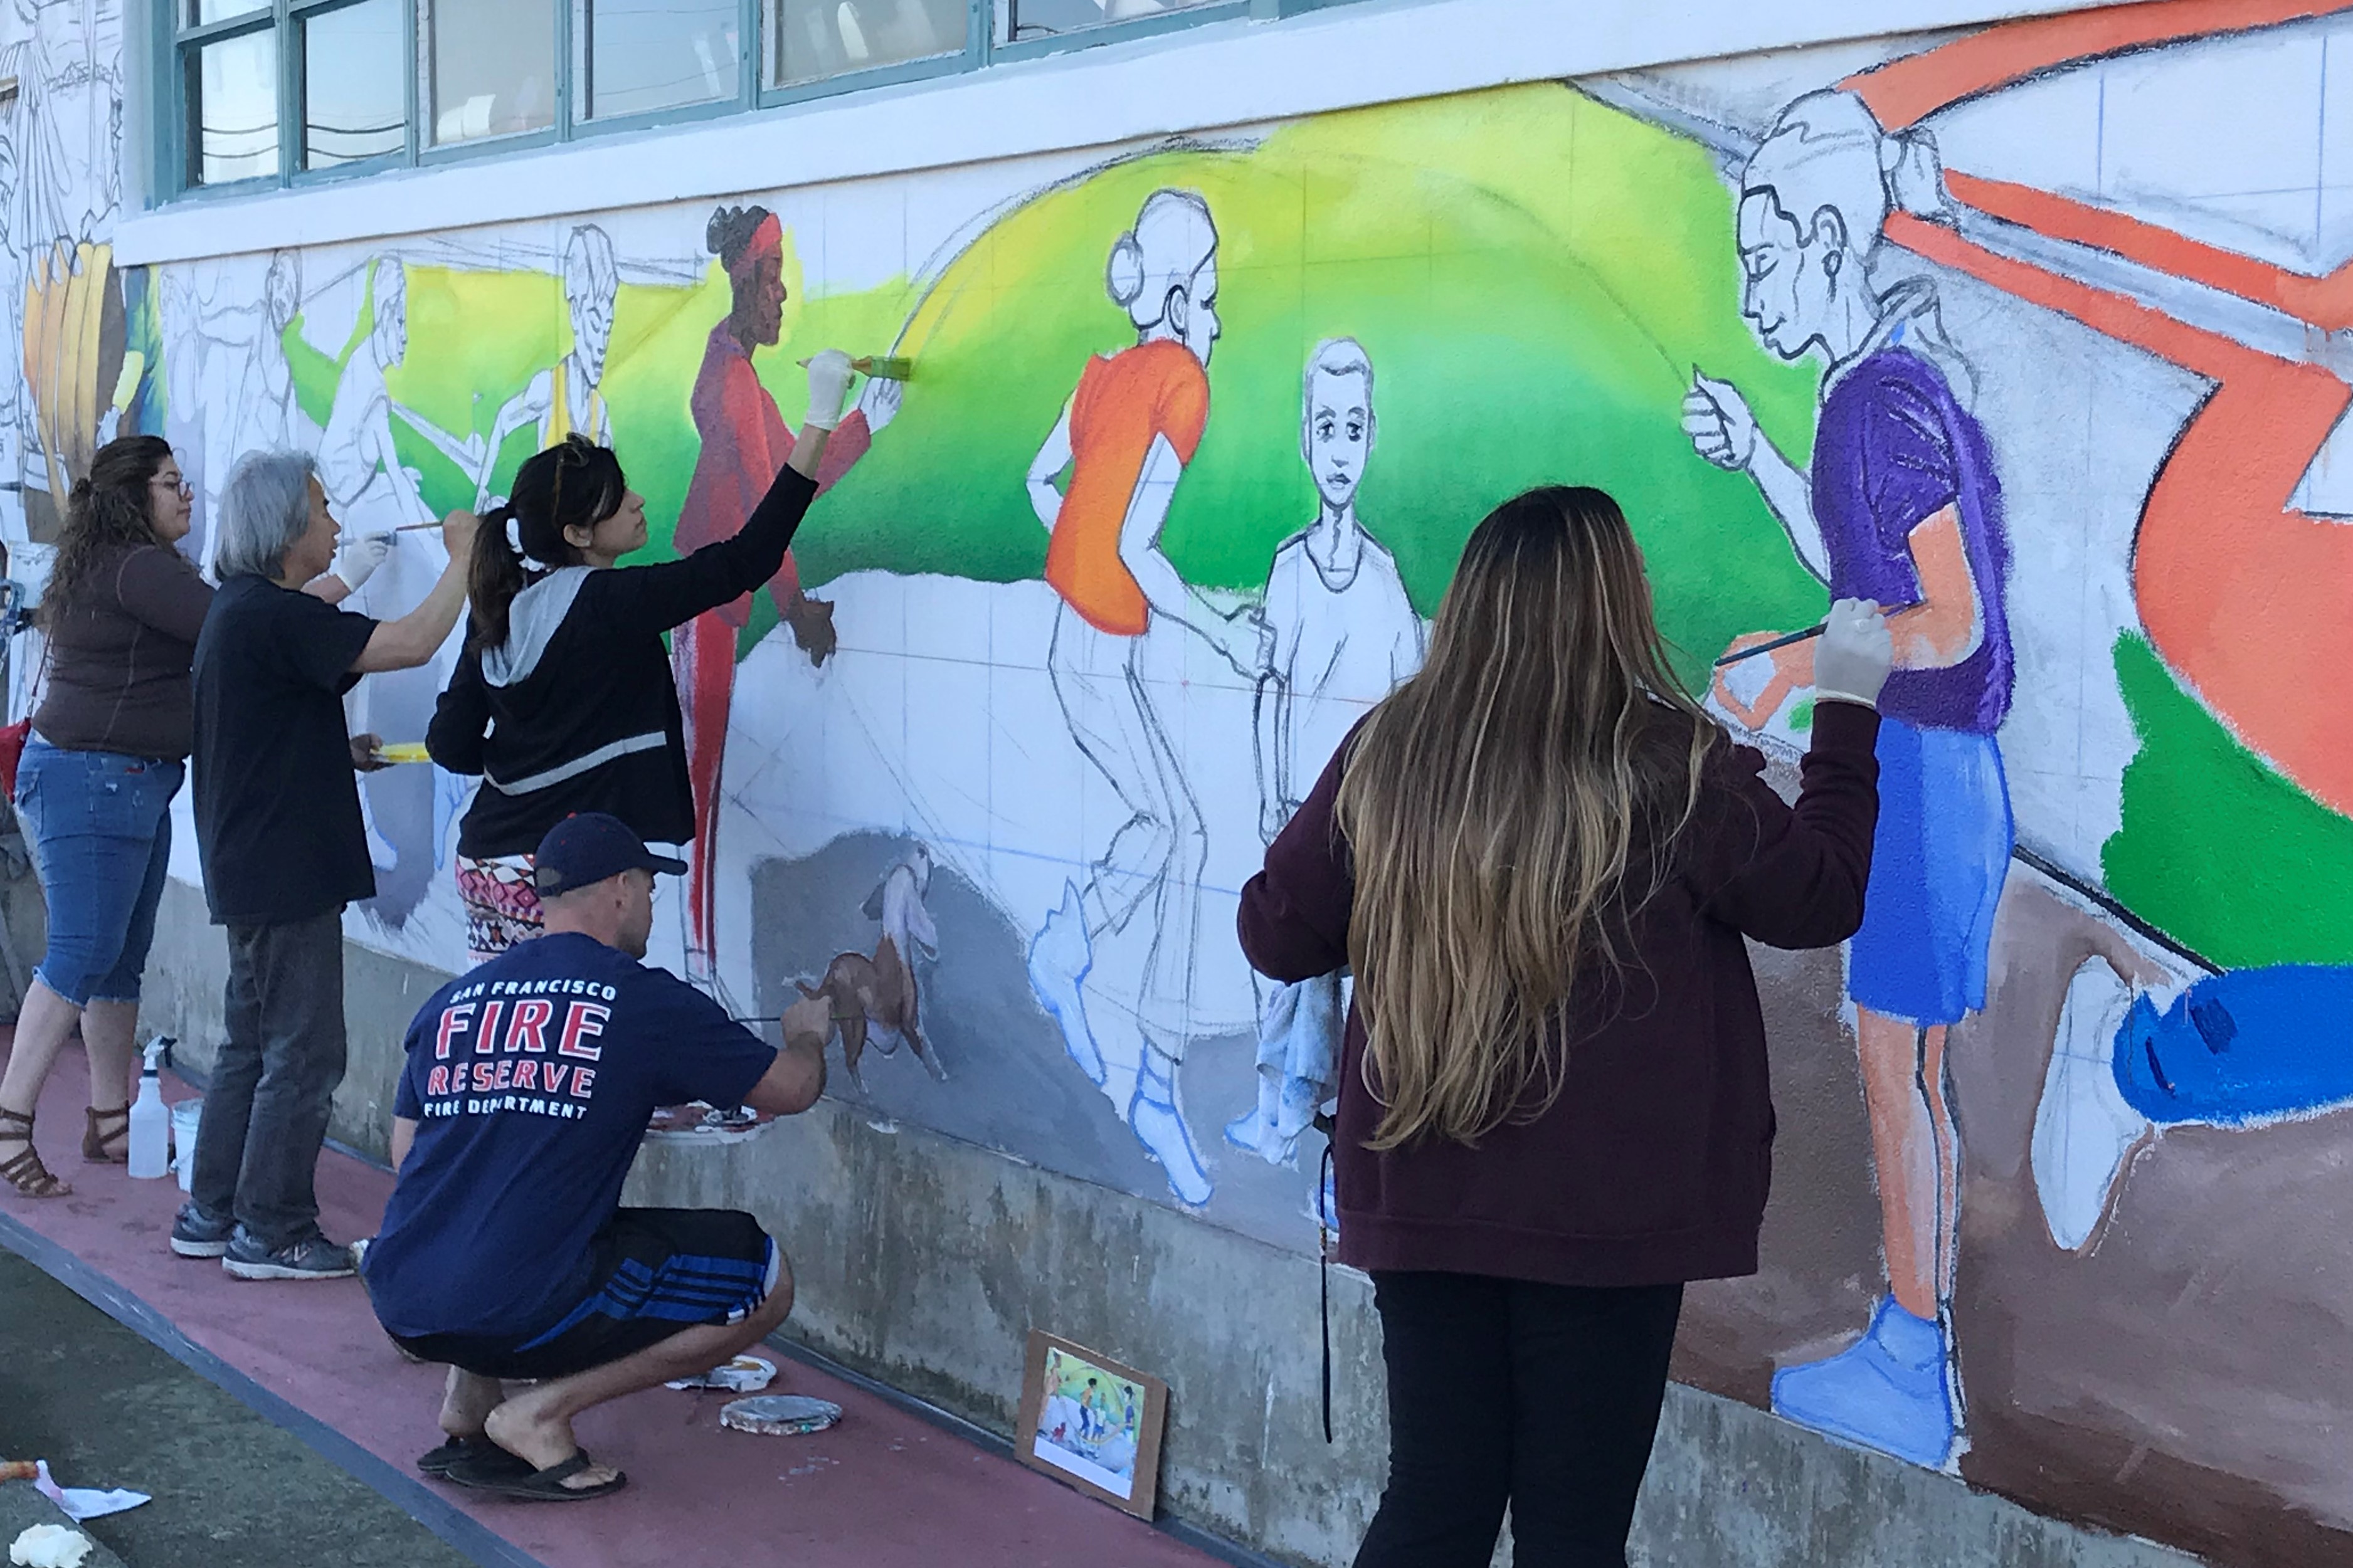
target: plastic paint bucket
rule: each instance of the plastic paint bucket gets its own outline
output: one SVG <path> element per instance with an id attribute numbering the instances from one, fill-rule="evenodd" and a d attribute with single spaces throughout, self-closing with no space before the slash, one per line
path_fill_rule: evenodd
<path id="1" fill-rule="evenodd" d="M 181 1189 L 185 1193 L 192 1191 L 193 1162 L 202 1106 L 202 1097 L 195 1097 L 173 1103 L 169 1112 L 175 1166 Z"/>

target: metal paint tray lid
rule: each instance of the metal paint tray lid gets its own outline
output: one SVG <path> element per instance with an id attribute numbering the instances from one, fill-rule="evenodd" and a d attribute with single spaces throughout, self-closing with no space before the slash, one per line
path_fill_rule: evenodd
<path id="1" fill-rule="evenodd" d="M 802 1435 L 822 1430 L 837 1423 L 844 1412 L 839 1405 L 805 1395 L 786 1394 L 762 1394 L 733 1401 L 722 1408 L 720 1418 L 722 1426 L 759 1435 Z"/>

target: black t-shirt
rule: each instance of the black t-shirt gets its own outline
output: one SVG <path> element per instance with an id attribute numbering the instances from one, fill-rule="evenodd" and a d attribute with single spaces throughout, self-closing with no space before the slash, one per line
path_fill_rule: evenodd
<path id="1" fill-rule="evenodd" d="M 367 852 L 342 697 L 359 679 L 351 670 L 378 623 L 254 575 L 234 576 L 219 589 L 195 647 L 193 672 L 195 706 L 194 805 L 204 879 L 214 923 L 240 927 L 305 921 L 375 894 L 374 868 Z"/>

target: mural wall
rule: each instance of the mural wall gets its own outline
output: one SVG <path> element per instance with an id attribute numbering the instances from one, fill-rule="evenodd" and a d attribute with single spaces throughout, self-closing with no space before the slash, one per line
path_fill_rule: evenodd
<path id="1" fill-rule="evenodd" d="M 113 272 L 107 252 L 120 82 L 115 0 L 18 0 L 5 47 L 21 87 L 0 116 L 1 260 L 26 376 L 0 378 L 0 473 L 13 558 L 37 563 L 60 489 L 115 428 L 166 434 L 207 510 L 238 453 L 280 444 L 312 449 L 346 530 L 385 530 L 496 498 L 523 456 L 572 429 L 615 444 L 666 552 L 730 528 L 757 429 L 799 421 L 800 357 L 822 345 L 913 357 L 913 381 L 867 386 L 788 572 L 738 621 L 714 614 L 678 636 L 702 824 L 655 952 L 744 1014 L 881 976 L 882 1000 L 844 1042 L 835 1089 L 880 1124 L 920 1124 L 1305 1250 L 1341 978 L 1275 989 L 1250 975 L 1230 934 L 1238 889 L 1350 722 L 1415 668 L 1458 547 L 1486 508 L 1539 481 L 1604 485 L 1634 518 L 1685 677 L 1793 783 L 1811 710 L 1801 649 L 1709 673 L 1715 655 L 1819 618 L 1830 589 L 1941 607 L 1892 693 L 1875 921 L 1844 954 L 1757 954 L 1775 1047 L 1781 1152 L 1763 1274 L 1694 1291 L 1677 1373 L 1827 1434 L 2078 1516 L 2250 1563 L 2310 1563 L 2353 1552 L 2353 1363 L 2332 1352 L 2353 1323 L 2353 728 L 2327 690 L 2353 658 L 2353 5 L 2192 0 L 1388 107 L 1151 146 L 448 235 Z M 407 766 L 364 781 L 380 896 L 347 917 L 353 940 L 450 970 L 463 965 L 453 834 L 473 781 Z M 353 727 L 420 737 L 448 660 L 357 693 Z M 773 211 L 786 237 L 780 268 L 731 275 L 713 253 L 735 207 Z M 405 535 L 361 607 L 404 610 L 443 563 L 428 531 Z"/>

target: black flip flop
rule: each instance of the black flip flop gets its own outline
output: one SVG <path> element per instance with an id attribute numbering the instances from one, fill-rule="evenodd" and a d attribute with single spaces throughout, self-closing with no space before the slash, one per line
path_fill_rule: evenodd
<path id="1" fill-rule="evenodd" d="M 493 1464 L 480 1462 L 471 1456 L 453 1465 L 447 1477 L 450 1481 L 474 1489 L 525 1500 L 570 1501 L 601 1497 L 620 1489 L 628 1482 L 625 1475 L 617 1474 L 612 1480 L 593 1487 L 575 1489 L 565 1486 L 563 1482 L 592 1466 L 593 1461 L 583 1448 L 566 1459 L 543 1468 L 517 1475 Z"/>
<path id="2" fill-rule="evenodd" d="M 525 1476 L 533 1470 L 528 1461 L 507 1453 L 485 1437 L 451 1437 L 417 1459 L 416 1468 L 429 1478 L 447 1479 L 458 1463 L 473 1461 L 486 1469 L 498 1469 L 502 1473 Z"/>

